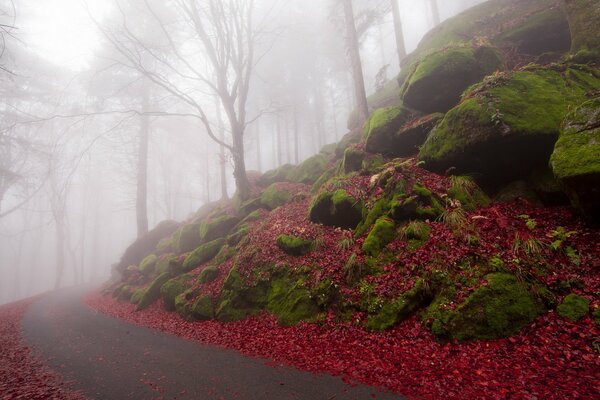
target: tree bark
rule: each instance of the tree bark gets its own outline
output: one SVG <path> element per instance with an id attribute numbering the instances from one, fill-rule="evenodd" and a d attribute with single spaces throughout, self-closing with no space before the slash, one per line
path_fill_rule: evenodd
<path id="1" fill-rule="evenodd" d="M 437 0 L 430 0 L 431 9 L 434 26 L 434 27 L 440 24 L 441 20 L 440 19 L 439 9 L 438 7 Z"/>
<path id="2" fill-rule="evenodd" d="M 225 147 L 222 145 L 219 146 L 220 151 L 219 155 L 220 159 L 220 172 L 221 194 L 221 199 L 226 201 L 229 197 L 228 194 L 227 185 L 226 166 L 226 162 Z M 218 125 L 219 134 L 219 138 L 221 142 L 225 141 L 224 129 L 221 113 L 221 109 L 220 104 L 217 99 L 216 109 Z"/>
<path id="3" fill-rule="evenodd" d="M 256 131 L 256 148 L 257 164 L 257 168 L 259 172 L 262 172 L 261 150 L 260 131 L 260 120 L 256 120 L 255 133 Z"/>
<path id="4" fill-rule="evenodd" d="M 297 108 L 295 105 L 293 109 L 294 125 L 294 164 L 297 165 L 299 164 L 299 128 L 298 113 Z"/>
<path id="5" fill-rule="evenodd" d="M 245 162 L 244 142 L 243 135 L 244 129 L 237 124 L 233 124 L 232 137 L 233 135 L 233 149 L 232 153 L 234 165 L 234 169 L 233 173 L 239 197 L 242 202 L 249 199 L 251 192 L 250 184 L 247 177 Z"/>
<path id="6" fill-rule="evenodd" d="M 140 237 L 148 232 L 147 199 L 148 154 L 149 130 L 150 123 L 148 115 L 142 114 L 139 133 L 138 161 L 137 172 L 136 214 L 137 230 L 137 236 Z M 149 103 L 149 90 L 146 84 L 143 90 L 142 109 L 143 113 L 148 111 Z"/>
<path id="7" fill-rule="evenodd" d="M 359 117 L 359 123 L 362 125 L 366 120 L 369 114 L 362 67 L 355 23 L 352 2 L 352 0 L 342 0 L 344 10 L 348 51 L 351 63 L 357 109 Z"/>
<path id="8" fill-rule="evenodd" d="M 391 0 L 392 9 L 394 25 L 395 37 L 397 49 L 399 65 L 401 66 L 403 59 L 407 56 L 406 51 L 404 35 L 403 30 L 402 23 L 399 10 L 398 0 Z"/>

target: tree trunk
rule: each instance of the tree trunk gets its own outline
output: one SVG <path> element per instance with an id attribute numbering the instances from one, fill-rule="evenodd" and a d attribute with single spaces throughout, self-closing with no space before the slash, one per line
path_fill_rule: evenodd
<path id="1" fill-rule="evenodd" d="M 353 9 L 352 0 L 342 0 L 344 9 L 348 51 L 350 59 L 354 84 L 355 96 L 360 126 L 364 123 L 368 117 L 368 106 L 365 88 L 362 66 L 361 62 Z"/>
<path id="2" fill-rule="evenodd" d="M 440 18 L 439 10 L 437 2 L 437 0 L 430 0 L 431 9 L 434 26 L 434 27 L 439 25 L 441 21 Z"/>
<path id="3" fill-rule="evenodd" d="M 403 30 L 402 23 L 399 10 L 398 0 L 391 0 L 392 9 L 393 13 L 393 17 L 395 36 L 396 43 L 399 63 L 401 66 L 403 60 L 406 56 L 406 51 L 404 35 Z"/>
<path id="4" fill-rule="evenodd" d="M 297 165 L 299 164 L 299 129 L 298 114 L 296 106 L 295 105 L 293 110 L 294 124 L 294 164 Z"/>
<path id="5" fill-rule="evenodd" d="M 276 116 L 276 135 L 277 143 L 276 141 L 277 149 L 277 166 L 281 166 L 282 164 L 282 150 L 281 129 L 281 120 L 279 112 L 278 112 Z"/>
<path id="6" fill-rule="evenodd" d="M 226 201 L 229 197 L 227 187 L 226 164 L 226 159 L 225 148 L 223 145 L 219 145 L 220 151 L 219 155 L 220 159 L 220 172 L 221 194 L 221 199 Z M 220 104 L 217 97 L 216 109 L 217 113 L 218 126 L 219 134 L 219 140 L 223 143 L 225 139 L 224 134 L 225 127 L 224 129 L 221 113 L 221 109 Z"/>
<path id="7" fill-rule="evenodd" d="M 232 154 L 234 165 L 234 170 L 233 172 L 239 197 L 242 202 L 249 199 L 251 192 L 250 184 L 248 180 L 246 172 L 244 152 L 243 128 L 237 124 L 234 125 L 232 130 L 233 148 L 233 154 Z"/>
<path id="8" fill-rule="evenodd" d="M 260 130 L 260 120 L 256 120 L 255 133 L 256 131 L 256 148 L 257 166 L 257 170 L 262 173 L 261 151 Z"/>
<path id="9" fill-rule="evenodd" d="M 148 115 L 142 115 L 139 136 L 138 162 L 137 175 L 136 213 L 137 229 L 137 236 L 140 237 L 148 232 L 147 199 L 147 186 L 148 164 L 148 152 L 149 130 L 150 121 Z M 149 96 L 148 87 L 144 88 L 142 110 L 144 112 L 148 111 Z"/>
<path id="10" fill-rule="evenodd" d="M 56 244 L 56 249 L 55 247 L 56 255 L 56 274 L 54 288 L 55 290 L 60 288 L 60 286 L 64 270 L 65 264 L 65 236 L 64 215 L 56 215 L 55 222 Z"/>

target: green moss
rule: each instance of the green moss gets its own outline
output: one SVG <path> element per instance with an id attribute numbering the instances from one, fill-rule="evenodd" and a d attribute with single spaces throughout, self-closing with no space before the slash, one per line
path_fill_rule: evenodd
<path id="1" fill-rule="evenodd" d="M 310 157 L 292 170 L 289 176 L 289 179 L 294 182 L 309 184 L 313 184 L 326 170 L 328 162 L 327 156 L 323 154 L 317 154 L 317 155 Z"/>
<path id="2" fill-rule="evenodd" d="M 212 300 L 209 296 L 200 296 L 194 303 L 191 308 L 191 313 L 195 319 L 204 320 L 209 320 L 213 318 L 215 313 L 214 306 Z"/>
<path id="3" fill-rule="evenodd" d="M 389 303 L 384 304 L 376 315 L 369 316 L 367 323 L 367 328 L 373 330 L 382 331 L 391 328 L 408 317 L 412 313 L 430 301 L 431 297 L 422 280 L 419 280 L 411 290 L 403 294 L 393 301 Z"/>
<path id="4" fill-rule="evenodd" d="M 164 238 L 160 240 L 155 249 L 156 253 L 160 254 L 176 250 L 174 243 L 173 237 L 167 237 L 169 238 Z"/>
<path id="5" fill-rule="evenodd" d="M 453 199 L 459 201 L 461 205 L 465 210 L 472 211 L 479 207 L 483 207 L 488 205 L 490 201 L 483 191 L 479 188 L 472 178 L 465 176 L 451 176 L 451 186 L 448 191 L 448 195 Z"/>
<path id="6" fill-rule="evenodd" d="M 289 174 L 296 168 L 290 164 L 285 164 L 273 170 L 269 171 L 265 173 L 258 179 L 258 183 L 262 186 L 265 187 L 269 186 L 274 183 L 278 182 L 282 182 L 289 181 Z"/>
<path id="7" fill-rule="evenodd" d="M 597 325 L 600 325 L 600 307 L 598 307 L 593 311 L 592 315 Z"/>
<path id="8" fill-rule="evenodd" d="M 160 257 L 156 264 L 155 269 L 158 274 L 161 274 L 167 272 L 175 271 L 176 255 L 171 253 L 164 255 Z"/>
<path id="9" fill-rule="evenodd" d="M 198 283 L 208 283 L 214 281 L 217 277 L 219 273 L 219 269 L 215 266 L 208 266 L 202 270 L 198 278 Z"/>
<path id="10" fill-rule="evenodd" d="M 227 215 L 222 215 L 222 216 L 208 220 L 200 225 L 199 232 L 201 243 L 205 243 L 221 238 L 225 237 L 233 227 L 237 225 L 241 221 L 238 217 Z"/>
<path id="11" fill-rule="evenodd" d="M 199 231 L 200 224 L 196 223 L 193 223 L 182 226 L 179 230 L 178 235 L 177 248 L 180 253 L 185 253 L 190 251 L 196 248 L 201 244 L 201 240 L 200 236 Z"/>
<path id="12" fill-rule="evenodd" d="M 334 192 L 323 192 L 314 198 L 309 209 L 309 217 L 312 222 L 319 223 L 330 226 L 334 226 L 346 229 L 354 229 L 362 219 L 362 202 L 352 197 L 344 189 L 339 189 Z"/>
<path id="13" fill-rule="evenodd" d="M 396 234 L 394 221 L 388 218 L 383 217 L 378 219 L 375 223 L 371 231 L 363 243 L 363 251 L 370 256 L 378 256 L 382 249 L 395 238 Z"/>
<path id="14" fill-rule="evenodd" d="M 268 299 L 267 310 L 278 316 L 279 323 L 285 326 L 294 325 L 303 320 L 308 320 L 315 317 L 319 310 L 309 291 L 306 289 L 302 280 L 298 280 L 294 281 L 290 276 L 284 276 L 274 280 L 268 293 Z"/>
<path id="15" fill-rule="evenodd" d="M 137 305 L 140 301 L 143 296 L 144 292 L 144 289 L 138 289 L 136 290 L 135 290 L 131 297 L 130 302 L 130 303 L 135 304 Z"/>
<path id="16" fill-rule="evenodd" d="M 600 35 L 598 35 L 598 23 L 600 20 L 600 9 L 597 0 L 569 0 L 565 1 L 572 38 L 572 52 L 575 53 L 582 50 L 589 51 L 594 51 L 600 54 Z"/>
<path id="17" fill-rule="evenodd" d="M 194 297 L 194 292 L 190 289 L 178 295 L 175 299 L 175 309 L 177 313 L 187 320 L 192 320 L 193 318 L 190 301 L 190 299 Z"/>
<path id="18" fill-rule="evenodd" d="M 429 236 L 431 231 L 431 227 L 427 224 L 423 222 L 419 221 L 411 221 L 399 229 L 399 235 L 403 240 L 407 241 L 408 245 L 407 249 L 410 251 L 414 251 L 421 247 L 429 240 Z"/>
<path id="19" fill-rule="evenodd" d="M 225 239 L 220 238 L 204 244 L 200 246 L 187 256 L 184 261 L 183 266 L 183 271 L 188 271 L 210 260 L 216 256 L 222 247 L 225 243 Z"/>
<path id="20" fill-rule="evenodd" d="M 146 308 L 159 298 L 161 294 L 161 289 L 162 285 L 166 283 L 170 278 L 170 273 L 163 273 L 156 278 L 144 292 L 144 293 L 141 297 L 137 307 L 138 311 Z"/>
<path id="21" fill-rule="evenodd" d="M 527 286 L 519 281 L 514 275 L 506 273 L 493 273 L 486 276 L 487 284 L 477 289 L 461 304 L 453 311 L 448 311 L 442 320 L 444 333 L 449 336 L 460 340 L 473 339 L 492 339 L 509 336 L 516 333 L 522 328 L 532 322 L 534 318 L 544 311 L 543 304 L 531 294 Z"/>
<path id="22" fill-rule="evenodd" d="M 295 236 L 285 235 L 280 235 L 277 239 L 277 244 L 280 249 L 286 253 L 291 255 L 300 256 L 304 255 L 312 251 L 314 247 L 314 242 L 310 240 L 304 240 Z"/>
<path id="23" fill-rule="evenodd" d="M 387 215 L 390 210 L 390 202 L 385 198 L 381 198 L 375 202 L 365 218 L 361 222 L 358 226 L 355 231 L 355 236 L 362 236 L 379 218 Z"/>
<path id="24" fill-rule="evenodd" d="M 227 238 L 227 244 L 230 246 L 235 246 L 241 242 L 247 235 L 249 231 L 249 227 L 247 224 L 243 224 L 238 227 L 236 231 Z"/>
<path id="25" fill-rule="evenodd" d="M 261 218 L 261 214 L 260 210 L 255 210 L 247 215 L 240 223 L 240 225 L 246 224 L 260 219 Z"/>
<path id="26" fill-rule="evenodd" d="M 581 296 L 574 294 L 568 294 L 564 299 L 562 303 L 557 307 L 557 311 L 560 316 L 567 318 L 573 321 L 577 321 L 587 314 L 589 310 L 589 300 Z"/>
<path id="27" fill-rule="evenodd" d="M 312 185 L 311 190 L 312 193 L 316 193 L 322 186 L 335 176 L 338 169 L 341 164 L 340 165 L 338 161 L 334 167 L 328 169 L 318 178 L 316 182 Z"/>
<path id="28" fill-rule="evenodd" d="M 275 183 L 262 192 L 261 197 L 261 203 L 271 210 L 272 210 L 287 203 L 292 199 L 292 195 L 287 191 L 283 189 L 276 183 Z"/>
<path id="29" fill-rule="evenodd" d="M 152 274 L 154 271 L 155 266 L 158 260 L 158 257 L 154 254 L 150 254 L 144 258 L 140 264 L 139 269 L 142 274 L 147 275 Z"/>
<path id="30" fill-rule="evenodd" d="M 183 274 L 182 276 L 175 278 L 169 280 L 162 285 L 160 289 L 160 292 L 166 309 L 172 311 L 176 309 L 175 305 L 175 301 L 177 297 L 188 289 L 188 281 L 189 277 Z"/>
<path id="31" fill-rule="evenodd" d="M 487 75 L 503 67 L 502 61 L 497 50 L 488 46 L 475 47 L 469 46 L 446 47 L 425 57 L 416 65 L 404 84 L 402 91 L 403 100 L 405 104 L 427 113 L 440 112 L 446 112 L 460 101 L 461 93 L 471 85 L 478 82 Z"/>
<path id="32" fill-rule="evenodd" d="M 388 154 L 394 147 L 393 143 L 395 135 L 403 124 L 411 119 L 415 116 L 411 111 L 401 106 L 377 109 L 373 112 L 365 124 L 364 140 L 366 144 L 366 148 L 367 152 Z"/>
<path id="33" fill-rule="evenodd" d="M 398 80 L 392 79 L 383 86 L 383 87 L 372 94 L 368 95 L 367 99 L 368 109 L 371 110 L 381 108 L 401 105 L 401 99 L 399 95 L 399 89 Z M 359 119 L 357 110 L 353 110 L 349 115 L 347 123 L 348 129 L 354 130 L 359 128 Z"/>
<path id="34" fill-rule="evenodd" d="M 343 172 L 347 174 L 352 172 L 359 171 L 362 167 L 363 160 L 365 159 L 366 155 L 363 151 L 352 148 L 347 148 L 344 153 L 344 156 L 342 164 L 342 168 Z"/>

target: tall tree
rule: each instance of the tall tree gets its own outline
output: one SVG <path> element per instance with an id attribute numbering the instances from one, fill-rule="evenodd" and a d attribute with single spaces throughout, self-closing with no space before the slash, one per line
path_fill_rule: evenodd
<path id="1" fill-rule="evenodd" d="M 440 18 L 439 8 L 438 7 L 437 0 L 429 0 L 430 4 L 433 22 L 434 26 L 435 26 L 439 25 L 441 21 Z"/>
<path id="2" fill-rule="evenodd" d="M 147 113 L 149 110 L 149 89 L 147 85 L 143 85 L 142 92 L 142 99 L 141 120 L 139 134 L 138 156 L 137 175 L 136 206 L 137 236 L 140 237 L 148 232 L 148 213 L 147 209 L 148 181 L 148 152 L 149 142 L 150 118 Z"/>
<path id="3" fill-rule="evenodd" d="M 400 66 L 403 60 L 406 56 L 406 51 L 404 35 L 403 31 L 402 22 L 399 9 L 398 0 L 391 0 L 392 11 L 393 17 L 395 36 L 396 43 L 399 63 Z"/>
<path id="4" fill-rule="evenodd" d="M 367 119 L 369 114 L 361 59 L 360 55 L 358 38 L 354 18 L 354 14 L 352 0 L 342 0 L 344 12 L 346 31 L 347 48 L 351 63 L 354 86 L 355 96 L 359 118 L 361 124 Z"/>

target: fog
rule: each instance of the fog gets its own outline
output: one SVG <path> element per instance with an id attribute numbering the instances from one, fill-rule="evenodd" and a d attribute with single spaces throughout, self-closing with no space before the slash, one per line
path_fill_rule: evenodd
<path id="1" fill-rule="evenodd" d="M 0 304 L 20 299 L 55 288 L 108 279 L 112 265 L 138 235 L 166 219 L 183 220 L 205 203 L 234 195 L 238 181 L 233 168 L 240 163 L 235 151 L 241 149 L 246 171 L 264 172 L 283 164 L 300 162 L 318 152 L 323 145 L 339 140 L 348 131 L 347 119 L 354 107 L 351 68 L 347 57 L 343 13 L 338 0 L 244 0 L 197 2 L 185 0 L 0 0 L 1 52 L 0 73 L 2 97 L 0 131 Z M 390 1 L 354 0 L 366 94 L 375 92 L 377 73 L 390 82 L 400 73 Z M 220 29 L 234 36 L 236 31 L 235 14 L 243 20 L 252 15 L 252 61 L 236 70 L 236 64 L 249 49 L 247 42 L 237 48 L 221 76 L 211 59 L 212 55 L 199 38 L 204 26 L 207 39 L 214 40 Z M 410 52 L 436 23 L 430 0 L 398 0 L 406 49 Z M 441 21 L 482 0 L 437 0 Z M 238 95 L 230 109 L 218 94 L 222 77 L 240 81 L 224 85 Z M 224 26 L 211 28 L 201 17 L 204 12 L 223 13 Z M 195 4 L 226 4 L 210 11 Z M 241 146 L 233 140 L 240 130 L 244 132 Z M 238 89 L 248 84 L 246 96 Z M 232 123 L 234 111 L 240 125 Z"/>

